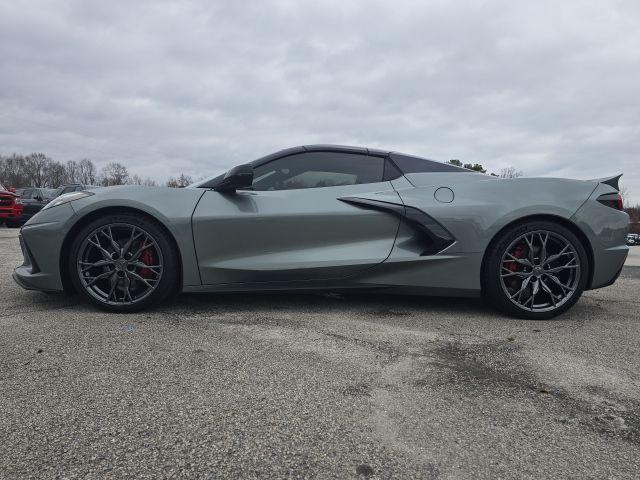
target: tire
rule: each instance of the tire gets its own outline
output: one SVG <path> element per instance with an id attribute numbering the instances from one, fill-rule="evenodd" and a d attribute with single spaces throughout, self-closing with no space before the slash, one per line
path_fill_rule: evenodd
<path id="1" fill-rule="evenodd" d="M 549 319 L 558 316 L 573 306 L 577 301 L 586 287 L 589 269 L 588 258 L 584 247 L 579 239 L 567 228 L 552 221 L 531 221 L 515 225 L 500 233 L 490 245 L 486 253 L 481 276 L 483 298 L 492 306 L 507 314 L 521 318 L 539 320 Z"/>
<path id="2" fill-rule="evenodd" d="M 168 233 L 155 221 L 141 214 L 123 213 L 106 215 L 85 225 L 77 234 L 71 245 L 68 267 L 69 276 L 76 291 L 88 301 L 105 310 L 113 312 L 133 312 L 143 310 L 159 304 L 178 290 L 179 259 L 178 254 Z"/>

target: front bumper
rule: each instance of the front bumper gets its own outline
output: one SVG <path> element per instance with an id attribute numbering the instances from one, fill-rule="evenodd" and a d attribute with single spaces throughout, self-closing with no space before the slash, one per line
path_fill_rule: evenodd
<path id="1" fill-rule="evenodd" d="M 23 209 L 21 208 L 0 208 L 0 220 L 17 220 L 22 217 Z"/>
<path id="2" fill-rule="evenodd" d="M 20 240 L 23 256 L 23 264 L 14 270 L 13 279 L 25 289 L 56 292 L 64 290 L 63 286 L 60 263 L 62 248 L 66 234 L 71 226 L 75 214 L 70 205 L 66 204 L 40 212 L 26 223 L 21 230 Z"/>

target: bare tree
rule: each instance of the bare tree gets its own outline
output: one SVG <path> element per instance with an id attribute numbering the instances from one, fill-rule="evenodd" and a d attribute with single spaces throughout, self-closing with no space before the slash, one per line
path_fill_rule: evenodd
<path id="1" fill-rule="evenodd" d="M 50 161 L 44 166 L 44 171 L 46 178 L 45 184 L 41 186 L 55 187 L 59 187 L 58 186 L 68 182 L 68 177 L 67 172 L 65 166 L 60 163 L 52 161 Z"/>
<path id="2" fill-rule="evenodd" d="M 7 186 L 19 186 L 26 185 L 25 181 L 24 156 L 13 154 L 10 156 L 4 156 L 0 157 L 0 180 Z"/>
<path id="3" fill-rule="evenodd" d="M 148 177 L 144 178 L 144 179 L 135 173 L 134 175 L 130 177 L 130 179 L 128 183 L 132 185 L 151 186 L 157 186 L 156 182 Z"/>
<path id="4" fill-rule="evenodd" d="M 29 186 L 40 187 L 44 187 L 48 185 L 47 172 L 48 167 L 52 160 L 42 153 L 32 153 L 24 158 L 25 177 L 30 181 L 26 182 Z"/>
<path id="5" fill-rule="evenodd" d="M 514 166 L 510 166 L 508 167 L 500 169 L 500 173 L 499 177 L 502 178 L 516 178 L 524 176 L 522 171 L 517 171 Z"/>
<path id="6" fill-rule="evenodd" d="M 100 181 L 101 185 L 106 186 L 123 185 L 127 183 L 129 179 L 129 175 L 126 167 L 118 162 L 110 162 L 102 169 L 101 173 L 101 177 Z"/>
<path id="7" fill-rule="evenodd" d="M 21 187 L 31 186 L 40 187 L 56 187 L 65 183 L 74 183 L 95 184 L 96 170 L 92 162 L 86 158 L 79 162 L 69 161 L 65 164 L 55 161 L 41 153 L 33 153 L 28 155 L 22 155 L 0 156 L 0 177 L 6 183 L 12 186 Z"/>
<path id="8" fill-rule="evenodd" d="M 66 162 L 65 169 L 66 178 L 64 183 L 78 183 L 78 176 L 79 166 L 76 161 L 71 160 Z"/>
<path id="9" fill-rule="evenodd" d="M 96 183 L 96 168 L 92 161 L 85 158 L 78 163 L 77 182 L 87 185 L 92 185 Z"/>
<path id="10" fill-rule="evenodd" d="M 157 186 L 157 182 L 154 180 L 147 177 L 147 178 L 144 179 L 142 185 L 147 186 L 153 187 Z"/>
<path id="11" fill-rule="evenodd" d="M 183 173 L 182 172 L 178 178 L 171 177 L 167 180 L 166 185 L 167 187 L 176 188 L 183 188 L 193 183 L 193 179 L 189 176 L 188 176 Z"/>
<path id="12" fill-rule="evenodd" d="M 630 191 L 628 187 L 626 186 L 622 186 L 619 188 L 619 192 L 623 200 L 623 204 L 628 207 L 630 206 L 629 203 Z"/>

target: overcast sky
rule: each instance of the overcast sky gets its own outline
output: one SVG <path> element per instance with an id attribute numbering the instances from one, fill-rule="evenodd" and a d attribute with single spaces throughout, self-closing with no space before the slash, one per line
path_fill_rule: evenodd
<path id="1" fill-rule="evenodd" d="M 15 0 L 0 3 L 0 154 L 42 151 L 57 160 L 91 158 L 100 166 L 109 161 L 122 161 L 132 172 L 159 180 L 183 172 L 195 177 L 207 176 L 282 148 L 308 143 L 333 143 L 388 148 L 444 161 L 452 158 L 481 163 L 493 171 L 511 165 L 529 175 L 593 178 L 624 172 L 623 183 L 630 189 L 632 202 L 640 202 L 640 2 L 635 0 L 491 1 L 216 1 L 59 1 L 23 2 Z"/>

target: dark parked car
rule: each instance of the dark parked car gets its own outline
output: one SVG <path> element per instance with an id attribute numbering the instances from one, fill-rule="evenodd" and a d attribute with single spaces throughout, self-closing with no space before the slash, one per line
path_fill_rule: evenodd
<path id="1" fill-rule="evenodd" d="M 20 199 L 23 206 L 23 212 L 18 222 L 24 223 L 43 208 L 54 196 L 56 189 L 38 188 L 33 188 L 29 187 L 19 189 L 15 192 L 20 195 Z"/>

